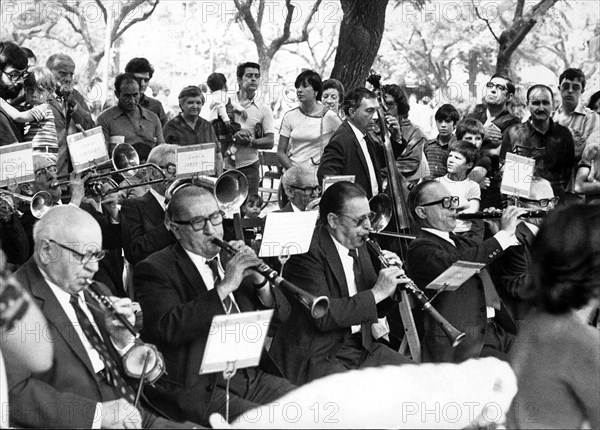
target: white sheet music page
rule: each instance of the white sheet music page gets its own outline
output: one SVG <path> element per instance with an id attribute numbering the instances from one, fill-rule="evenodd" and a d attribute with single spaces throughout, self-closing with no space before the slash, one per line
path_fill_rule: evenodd
<path id="1" fill-rule="evenodd" d="M 291 255 L 306 253 L 309 248 L 318 215 L 318 211 L 306 211 L 304 212 L 272 212 L 267 215 L 260 249 L 259 253 L 259 257 L 278 257 L 282 252 Z"/>

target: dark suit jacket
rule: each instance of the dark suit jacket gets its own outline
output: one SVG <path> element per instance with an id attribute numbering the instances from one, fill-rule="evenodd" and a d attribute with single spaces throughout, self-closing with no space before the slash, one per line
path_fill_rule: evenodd
<path id="1" fill-rule="evenodd" d="M 460 362 L 480 355 L 487 327 L 486 304 L 482 283 L 478 276 L 474 276 L 453 292 L 442 292 L 433 301 L 434 308 L 455 327 L 467 334 L 459 346 L 453 348 L 440 327 L 426 313 L 424 317 L 424 331 L 422 345 L 423 362 Z M 495 238 L 491 238 L 479 244 L 470 239 L 450 234 L 456 245 L 456 247 L 438 236 L 426 231 L 420 231 L 416 239 L 410 243 L 407 256 L 407 270 L 410 277 L 422 289 L 459 259 L 463 260 L 488 264 L 497 259 L 503 252 L 501 246 Z M 496 310 L 495 320 L 508 332 L 516 333 L 516 328 L 513 321 L 503 307 L 500 311 Z M 424 290 L 428 297 L 432 298 L 437 291 Z"/>
<path id="2" fill-rule="evenodd" d="M 73 134 L 79 132 L 75 125 L 81 126 L 85 130 L 94 128 L 95 124 L 91 116 L 90 110 L 83 96 L 77 90 L 73 89 L 69 95 L 67 100 L 69 104 L 78 106 L 75 111 L 66 113 L 63 105 L 53 93 L 48 100 L 48 102 L 53 111 L 59 149 L 57 163 L 58 175 L 63 175 L 67 173 L 68 164 L 70 163 L 70 157 L 67 145 L 67 135 Z"/>
<path id="3" fill-rule="evenodd" d="M 523 301 L 523 294 L 526 287 L 530 280 L 531 257 L 532 247 L 535 236 L 525 224 L 522 222 L 517 225 L 515 234 L 520 245 L 508 248 L 500 259 L 495 261 L 490 267 L 490 272 L 496 286 L 501 297 L 506 304 L 511 315 L 517 322 L 523 319 L 528 308 Z"/>
<path id="4" fill-rule="evenodd" d="M 22 124 L 17 123 L 11 119 L 8 115 L 4 110 L 0 108 L 0 146 L 8 145 L 23 141 L 23 129 Z"/>
<path id="5" fill-rule="evenodd" d="M 171 232 L 167 230 L 164 224 L 164 220 L 165 212 L 152 193 L 149 191 L 141 197 L 126 199 L 121 205 L 122 241 L 123 247 L 126 259 L 134 266 L 141 261 L 153 253 L 175 243 L 175 238 Z"/>
<path id="6" fill-rule="evenodd" d="M 144 339 L 156 345 L 164 355 L 167 373 L 158 381 L 156 389 L 146 391 L 155 404 L 175 419 L 187 419 L 202 423 L 207 422 L 207 412 L 212 401 L 214 388 L 219 374 L 198 375 L 213 317 L 225 313 L 216 289 L 207 290 L 197 269 L 180 244 L 176 243 L 152 255 L 138 264 L 134 271 L 135 292 L 144 314 L 144 328 L 142 335 Z M 242 312 L 264 308 L 257 296 L 254 287 L 248 283 L 243 283 L 233 294 Z M 275 318 L 285 319 L 289 314 L 289 303 L 279 289 L 273 289 L 276 299 Z M 265 350 L 261 358 L 260 368 L 273 374 L 282 375 Z"/>
<path id="7" fill-rule="evenodd" d="M 319 183 L 322 184 L 323 178 L 329 175 L 355 175 L 355 182 L 363 187 L 367 194 L 368 198 L 372 198 L 371 183 L 365 158 L 355 134 L 347 121 L 344 121 L 340 127 L 334 132 L 328 144 L 325 148 L 317 173 Z M 382 149 L 377 147 L 371 139 L 367 139 L 369 152 L 372 160 L 380 191 L 382 190 L 382 184 L 381 169 L 385 165 L 383 155 Z"/>
<path id="8" fill-rule="evenodd" d="M 10 415 L 12 424 L 17 426 L 50 428 L 55 427 L 91 428 L 96 403 L 114 400 L 116 396 L 108 398 L 101 389 L 87 352 L 60 304 L 43 278 L 35 261 L 32 258 L 15 273 L 16 280 L 29 292 L 47 319 L 47 325 L 36 330 L 36 335 L 52 339 L 54 351 L 54 364 L 50 370 L 40 375 L 34 375 L 21 368 L 18 363 L 7 362 L 8 377 L 10 392 Z M 104 314 L 97 310 L 98 306 L 95 301 L 86 295 L 86 300 L 91 303 L 89 307 L 104 339 L 110 339 L 104 324 Z M 111 342 L 105 341 L 106 346 L 116 359 L 117 363 L 122 363 Z"/>
<path id="9" fill-rule="evenodd" d="M 314 296 L 327 296 L 330 300 L 329 311 L 322 318 L 315 320 L 307 309 L 295 299 L 290 301 L 292 313 L 289 319 L 277 330 L 271 346 L 270 352 L 277 363 L 284 370 L 284 376 L 293 383 L 299 385 L 328 374 L 328 364 L 351 335 L 351 326 L 377 322 L 377 318 L 384 316 L 395 302 L 386 299 L 377 306 L 373 295 L 368 289 L 349 297 L 348 288 L 342 264 L 333 240 L 324 225 L 316 228 L 308 253 L 292 256 L 284 268 L 284 278 Z M 358 250 L 359 260 L 366 286 L 370 288 L 375 284 L 377 277 L 366 248 L 362 247 Z M 373 341 L 369 331 L 370 344 L 363 339 L 363 347 L 370 351 Z"/>

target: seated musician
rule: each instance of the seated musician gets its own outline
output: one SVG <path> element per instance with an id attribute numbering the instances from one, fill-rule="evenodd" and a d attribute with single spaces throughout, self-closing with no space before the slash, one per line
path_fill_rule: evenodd
<path id="1" fill-rule="evenodd" d="M 411 242 L 408 249 L 407 264 L 408 272 L 419 288 L 425 291 L 428 297 L 433 297 L 436 291 L 424 288 L 432 281 L 459 260 L 463 260 L 488 264 L 500 257 L 505 249 L 518 243 L 515 237 L 518 216 L 526 211 L 515 207 L 508 207 L 502 215 L 500 231 L 493 237 L 479 244 L 471 239 L 453 234 L 456 223 L 456 210 L 459 198 L 451 196 L 446 187 L 438 181 L 432 179 L 423 181 L 412 189 L 408 199 L 409 211 L 421 228 L 415 240 Z M 466 333 L 465 339 L 454 349 L 440 326 L 428 315 L 424 315 L 424 330 L 422 342 L 422 357 L 424 362 L 460 362 L 470 358 L 489 356 L 505 359 L 514 338 L 516 327 L 506 310 L 485 268 L 481 277 L 475 275 L 454 291 L 441 292 L 434 300 L 434 306 L 454 327 Z"/>
<path id="2" fill-rule="evenodd" d="M 98 263 L 104 256 L 100 226 L 89 213 L 70 205 L 51 208 L 34 227 L 34 255 L 15 274 L 15 279 L 33 298 L 47 320 L 47 324 L 22 333 L 25 341 L 35 342 L 36 336 L 51 339 L 54 349 L 54 362 L 50 369 L 42 373 L 33 373 L 11 354 L 5 355 L 10 399 L 10 424 L 18 427 L 43 428 L 169 428 L 174 427 L 191 428 L 193 423 L 179 424 L 165 420 L 149 410 L 150 405 L 143 399 L 139 407 L 134 407 L 136 393 L 131 380 L 125 377 L 121 356 L 131 348 L 134 339 L 131 333 L 125 330 L 123 324 L 105 314 L 100 306 L 85 289 L 98 269 Z M 115 309 L 132 323 L 135 319 L 131 299 L 111 297 Z"/>
<path id="3" fill-rule="evenodd" d="M 378 274 L 373 267 L 365 245 L 365 241 L 371 229 L 370 218 L 371 214 L 366 194 L 361 186 L 348 182 L 337 182 L 326 190 L 320 202 L 320 221 L 314 233 L 308 254 L 293 255 L 284 267 L 284 278 L 311 294 L 318 296 L 327 296 L 330 300 L 330 308 L 322 318 L 314 319 L 306 308 L 296 301 L 291 301 L 292 311 L 291 316 L 276 332 L 270 351 L 288 379 L 296 384 L 303 384 L 323 376 L 348 370 L 388 364 L 404 364 L 410 361 L 376 340 L 374 327 L 379 327 L 378 318 L 383 318 L 396 302 L 389 298 L 395 293 L 397 285 L 408 282 L 408 278 L 399 278 L 404 272 L 397 266 L 381 269 Z"/>
<path id="4" fill-rule="evenodd" d="M 213 238 L 223 239 L 223 215 L 212 193 L 196 186 L 188 186 L 177 191 L 169 203 L 165 218 L 165 225 L 175 235 L 176 243 L 155 253 L 136 265 L 134 272 L 135 292 L 144 314 L 144 338 L 155 344 L 164 355 L 167 373 L 148 394 L 163 409 L 176 419 L 188 419 L 207 425 L 210 414 L 217 412 L 225 416 L 226 400 L 226 382 L 221 373 L 198 375 L 210 330 L 213 316 L 274 307 L 276 319 L 285 319 L 289 313 L 289 304 L 279 289 L 272 289 L 266 278 L 248 268 L 261 264 L 252 250 L 241 241 L 228 242 L 239 252 L 227 262 L 219 254 L 220 248 L 211 242 Z M 267 352 L 263 351 L 260 366 L 238 370 L 230 381 L 230 416 L 234 418 L 245 411 L 278 398 L 295 387 L 280 377 L 281 373 Z"/>
<path id="5" fill-rule="evenodd" d="M 314 210 L 315 206 L 318 205 L 321 189 L 318 183 L 315 169 L 298 166 L 293 166 L 285 172 L 282 177 L 282 183 L 284 191 L 289 201 L 281 210 L 281 212 L 299 212 L 307 210 Z"/>
<path id="6" fill-rule="evenodd" d="M 120 212 L 117 205 L 116 194 L 110 194 L 100 203 L 98 198 L 94 199 L 87 196 L 84 185 L 86 177 L 72 172 L 69 183 L 71 194 L 69 205 L 79 207 L 92 215 L 101 226 L 104 247 L 109 251 L 107 258 L 101 263 L 95 279 L 105 283 L 115 294 L 120 296 L 124 295 L 122 277 L 123 261 L 121 255 L 120 234 L 121 230 L 120 221 Z M 11 262 L 21 265 L 33 254 L 33 229 L 38 219 L 31 211 L 28 203 L 17 207 L 23 214 L 20 218 L 17 213 L 0 211 L 3 215 L 0 222 L 0 235 L 10 259 L 17 258 Z M 47 204 L 56 206 L 64 204 L 61 199 L 62 192 L 61 187 L 57 186 L 57 164 L 56 156 L 52 154 L 33 154 L 33 162 L 35 179 L 32 183 L 20 184 L 21 195 L 32 196 L 41 191 L 48 192 L 53 200 Z"/>

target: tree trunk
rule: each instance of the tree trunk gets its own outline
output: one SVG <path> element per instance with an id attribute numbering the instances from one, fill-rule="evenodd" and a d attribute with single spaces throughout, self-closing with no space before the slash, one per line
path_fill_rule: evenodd
<path id="1" fill-rule="evenodd" d="M 385 14 L 388 0 L 340 0 L 343 12 L 343 17 L 340 28 L 339 41 L 331 77 L 340 80 L 347 91 L 357 87 L 364 86 L 368 75 L 379 49 L 385 25 Z"/>
<path id="2" fill-rule="evenodd" d="M 477 88 L 476 83 L 477 77 L 479 70 L 479 63 L 478 59 L 479 55 L 478 51 L 474 50 L 469 51 L 467 64 L 468 80 L 467 80 L 470 98 L 470 101 L 475 101 L 477 97 Z"/>

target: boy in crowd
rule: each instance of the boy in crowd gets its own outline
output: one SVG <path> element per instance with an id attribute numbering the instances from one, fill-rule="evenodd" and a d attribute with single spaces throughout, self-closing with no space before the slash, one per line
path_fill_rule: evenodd
<path id="1" fill-rule="evenodd" d="M 460 118 L 459 114 L 455 107 L 450 104 L 444 104 L 436 111 L 435 116 L 436 124 L 438 131 L 438 137 L 426 143 L 424 148 L 424 152 L 429 164 L 431 176 L 436 177 L 441 177 L 447 173 L 446 165 L 448 157 L 448 146 L 456 140 L 453 134 L 456 126 Z"/>
<path id="2" fill-rule="evenodd" d="M 58 153 L 58 148 L 57 135 L 53 113 L 51 108 L 47 101 L 51 94 L 55 91 L 56 83 L 53 73 L 47 67 L 34 67 L 24 81 L 26 100 L 33 108 L 22 112 L 13 107 L 5 100 L 0 98 L 0 105 L 5 112 L 10 116 L 13 121 L 23 123 L 28 123 L 28 128 L 24 136 L 24 142 L 33 142 L 33 148 L 34 152 L 43 153 Z"/>
<path id="3" fill-rule="evenodd" d="M 458 123 L 456 129 L 456 136 L 457 140 L 463 140 L 473 143 L 481 152 L 481 148 L 485 135 L 483 124 L 478 120 L 471 118 L 465 118 Z M 489 186 L 490 180 L 487 176 L 491 169 L 491 161 L 489 157 L 481 154 L 470 173 L 468 174 L 468 178 L 478 183 L 481 189 L 484 190 Z"/>
<path id="4" fill-rule="evenodd" d="M 467 177 L 469 173 L 473 168 L 478 158 L 478 149 L 473 143 L 465 141 L 457 141 L 450 146 L 447 164 L 447 174 L 437 179 L 439 182 L 443 183 L 450 193 L 450 195 L 458 197 L 459 201 L 457 209 L 457 213 L 473 213 L 479 211 L 481 192 L 478 184 Z M 457 219 L 454 233 L 461 234 L 477 239 L 478 238 L 472 237 L 471 225 L 471 221 Z"/>

